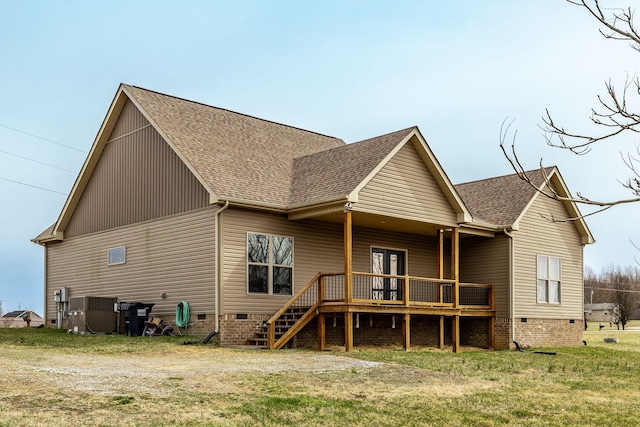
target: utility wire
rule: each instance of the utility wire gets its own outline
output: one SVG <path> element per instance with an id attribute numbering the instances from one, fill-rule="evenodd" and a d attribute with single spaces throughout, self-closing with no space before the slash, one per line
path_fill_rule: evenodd
<path id="1" fill-rule="evenodd" d="M 53 190 L 38 186 L 22 182 L 0 177 L 0 180 L 2 180 L 22 185 L 42 190 L 67 196 L 67 193 L 60 192 L 55 190 Z"/>
<path id="2" fill-rule="evenodd" d="M 50 164 L 46 163 L 27 157 L 13 153 L 3 150 L 0 149 L 0 152 L 6 154 L 19 158 L 26 160 L 43 165 L 53 168 L 57 169 L 74 174 L 76 174 L 76 172 L 68 169 L 63 168 Z"/>
<path id="3" fill-rule="evenodd" d="M 67 145 L 51 140 L 46 138 L 17 129 L 0 123 L 0 127 L 3 127 L 19 133 L 33 137 L 56 145 L 64 147 L 71 150 L 86 154 L 86 151 Z"/>
<path id="4" fill-rule="evenodd" d="M 585 286 L 585 289 L 589 289 L 607 291 L 619 292 L 636 293 L 640 293 L 640 290 L 631 290 L 612 288 L 605 288 L 597 287 Z M 614 284 L 619 286 L 625 284 Z M 629 284 L 632 285 L 638 285 L 636 284 Z"/>

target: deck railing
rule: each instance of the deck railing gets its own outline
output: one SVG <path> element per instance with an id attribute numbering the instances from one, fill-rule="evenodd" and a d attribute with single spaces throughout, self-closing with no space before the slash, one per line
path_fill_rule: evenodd
<path id="1" fill-rule="evenodd" d="M 450 308 L 455 308 L 455 280 L 354 272 L 352 276 L 352 293 L 351 304 L 391 305 L 420 306 Z M 315 315 L 318 308 L 324 304 L 346 303 L 345 294 L 345 273 L 319 273 L 288 301 L 278 312 L 267 321 L 268 329 L 268 348 L 280 348 L 308 322 Z M 458 302 L 457 307 L 471 309 L 493 309 L 493 285 L 466 283 L 458 283 Z M 298 312 L 299 321 L 295 326 L 286 331 L 276 333 L 276 326 L 293 311 Z"/>

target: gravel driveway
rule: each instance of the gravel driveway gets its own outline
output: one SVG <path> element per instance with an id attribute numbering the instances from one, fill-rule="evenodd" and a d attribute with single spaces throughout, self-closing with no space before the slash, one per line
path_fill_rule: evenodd
<path id="1" fill-rule="evenodd" d="M 368 368 L 378 366 L 376 362 L 363 361 L 346 357 L 315 352 L 287 352 L 286 358 L 279 351 L 237 350 L 194 346 L 181 348 L 168 354 L 147 355 L 127 354 L 56 354 L 52 352 L 33 354 L 25 364 L 24 353 L 11 350 L 0 352 L 0 367 L 6 372 L 11 372 L 16 381 L 35 382 L 51 387 L 84 391 L 94 394 L 106 394 L 140 392 L 165 389 L 167 382 L 178 380 L 183 386 L 204 387 L 211 391 L 225 392 L 234 388 L 233 376 L 254 372 L 260 374 L 299 371 L 310 372 L 333 371 L 354 368 Z"/>

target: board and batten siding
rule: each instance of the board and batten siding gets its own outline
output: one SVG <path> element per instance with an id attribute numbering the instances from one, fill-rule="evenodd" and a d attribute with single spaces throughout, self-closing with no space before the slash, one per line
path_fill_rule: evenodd
<path id="1" fill-rule="evenodd" d="M 344 272 L 343 225 L 339 224 L 308 220 L 290 222 L 285 215 L 281 215 L 235 208 L 229 208 L 220 215 L 222 233 L 221 237 L 224 268 L 223 275 L 223 314 L 243 313 L 252 314 L 274 314 L 291 296 L 249 294 L 247 290 L 247 233 L 251 232 L 294 237 L 293 256 L 294 294 L 310 281 L 318 272 L 339 273 Z M 353 271 L 371 272 L 371 247 L 408 250 L 408 270 L 411 275 L 434 277 L 436 269 L 436 240 L 425 236 L 395 233 L 390 231 L 359 228 L 354 224 L 353 235 Z"/>
<path id="2" fill-rule="evenodd" d="M 509 257 L 510 259 L 508 237 L 504 235 L 498 235 L 494 238 L 478 237 L 465 237 L 460 240 L 460 282 L 466 283 L 492 284 L 494 288 L 494 303 L 496 311 L 496 317 L 509 317 Z"/>
<path id="3" fill-rule="evenodd" d="M 359 193 L 359 201 L 354 204 L 354 210 L 449 226 L 457 226 L 456 213 L 444 194 L 437 182 L 412 144 L 407 142 L 382 168 L 364 187 Z"/>
<path id="4" fill-rule="evenodd" d="M 53 291 L 68 286 L 71 297 L 84 296 L 116 297 L 125 302 L 154 303 L 152 314 L 165 316 L 169 319 L 175 315 L 175 307 L 182 299 L 189 302 L 192 313 L 215 313 L 214 285 L 215 281 L 215 214 L 217 207 L 211 207 L 101 232 L 66 239 L 61 242 L 47 245 L 46 288 L 46 312 L 49 319 L 55 318 L 56 308 L 53 299 Z M 108 249 L 120 246 L 126 246 L 126 263 L 118 265 L 108 265 Z M 162 293 L 166 293 L 166 299 L 161 298 Z"/>
<path id="5" fill-rule="evenodd" d="M 563 319 L 583 319 L 583 248 L 580 235 L 573 222 L 553 222 L 545 218 L 568 218 L 569 214 L 562 203 L 537 194 L 534 201 L 521 220 L 517 231 L 512 232 L 514 240 L 514 317 L 521 317 Z M 537 254 L 561 258 L 561 287 L 560 304 L 537 303 Z"/>
<path id="6" fill-rule="evenodd" d="M 208 206 L 209 198 L 208 193 L 177 155 L 150 124 L 142 114 L 131 102 L 127 101 L 120 115 L 69 223 L 64 231 L 65 237 L 72 237 L 110 229 L 201 208 Z"/>

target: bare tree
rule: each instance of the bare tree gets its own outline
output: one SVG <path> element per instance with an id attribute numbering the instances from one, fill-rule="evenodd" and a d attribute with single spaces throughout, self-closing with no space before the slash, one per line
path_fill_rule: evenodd
<path id="1" fill-rule="evenodd" d="M 638 308 L 640 301 L 640 289 L 638 289 L 638 279 L 640 279 L 640 273 L 637 268 L 629 267 L 625 269 L 614 267 L 604 272 L 603 278 L 606 279 L 608 287 L 612 290 L 612 295 L 613 301 L 616 305 L 616 321 L 624 330 L 627 323 L 630 319 L 634 311 Z"/>
<path id="2" fill-rule="evenodd" d="M 597 96 L 597 106 L 591 109 L 590 120 L 602 132 L 592 134 L 572 131 L 557 123 L 547 109 L 542 119 L 545 124 L 541 126 L 544 131 L 547 144 L 552 147 L 567 150 L 577 155 L 583 155 L 589 152 L 593 144 L 614 139 L 622 134 L 631 133 L 640 133 L 640 114 L 633 111 L 632 97 L 640 102 L 640 78 L 634 77 L 626 80 L 619 92 L 610 80 L 605 84 L 606 94 Z M 630 178 L 621 184 L 632 193 L 629 198 L 613 200 L 595 200 L 578 193 L 576 197 L 564 197 L 554 191 L 547 177 L 545 186 L 541 187 L 535 183 L 520 162 L 515 149 L 515 143 L 517 132 L 511 133 L 510 128 L 513 122 L 509 123 L 505 120 L 500 132 L 500 145 L 503 152 L 520 178 L 548 197 L 558 200 L 569 201 L 599 207 L 585 217 L 621 204 L 640 202 L 640 146 L 636 146 L 635 152 L 630 152 L 621 157 L 630 171 Z M 565 0 L 587 11 L 600 25 L 599 31 L 606 39 L 628 41 L 636 52 L 640 52 L 640 34 L 634 18 L 634 11 L 629 7 L 625 9 L 611 9 L 602 7 L 600 0 Z M 510 151 L 504 146 L 511 139 Z M 539 169 L 544 170 L 541 160 Z"/>
<path id="3" fill-rule="evenodd" d="M 614 305 L 614 321 L 624 329 L 636 310 L 640 308 L 640 269 L 637 267 L 624 267 L 610 265 L 599 275 L 595 275 L 592 270 L 585 271 L 585 279 L 584 284 L 585 294 L 585 298 L 593 296 L 593 303 L 609 303 Z"/>
<path id="4" fill-rule="evenodd" d="M 606 294 L 605 296 L 606 291 L 603 291 L 603 287 L 598 276 L 590 266 L 585 266 L 584 277 L 583 284 L 584 282 L 584 304 L 591 304 L 608 303 Z"/>

